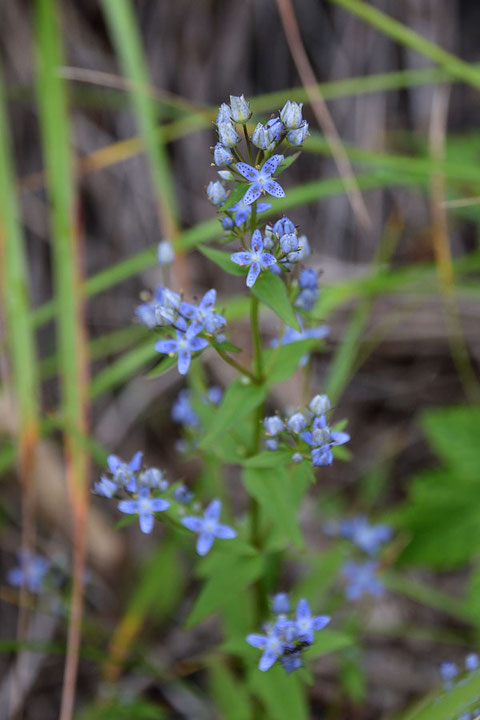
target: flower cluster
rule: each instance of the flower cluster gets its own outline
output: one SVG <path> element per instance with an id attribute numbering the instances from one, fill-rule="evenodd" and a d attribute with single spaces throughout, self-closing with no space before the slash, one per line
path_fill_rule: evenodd
<path id="1" fill-rule="evenodd" d="M 192 403 L 192 394 L 191 390 L 187 388 L 183 388 L 178 394 L 172 406 L 171 413 L 171 417 L 175 422 L 180 424 L 191 439 L 195 442 L 196 437 L 201 429 L 201 420 Z M 212 386 L 206 392 L 200 399 L 203 405 L 213 407 L 218 406 L 223 396 L 223 392 L 220 387 Z"/>
<path id="2" fill-rule="evenodd" d="M 288 447 L 292 449 L 292 461 L 300 462 L 309 455 L 314 466 L 322 466 L 331 465 L 333 461 L 332 446 L 341 445 L 349 441 L 350 437 L 347 433 L 332 430 L 327 423 L 326 413 L 332 408 L 329 399 L 326 395 L 316 395 L 312 400 L 305 411 L 298 411 L 283 419 L 277 415 L 264 418 L 264 426 L 267 437 L 266 446 L 268 450 L 276 450 L 282 447 Z"/>
<path id="3" fill-rule="evenodd" d="M 290 609 L 289 599 L 287 593 L 280 593 L 273 597 L 272 610 L 275 615 L 275 620 L 263 625 L 264 634 L 250 633 L 246 639 L 249 644 L 263 651 L 258 666 L 261 671 L 267 671 L 279 659 L 287 674 L 303 666 L 302 651 L 314 642 L 314 632 L 323 629 L 330 621 L 330 616 L 312 616 L 308 601 L 304 599 L 300 599 L 297 605 L 295 618 L 289 617 Z"/>
<path id="4" fill-rule="evenodd" d="M 50 562 L 43 556 L 21 551 L 17 553 L 18 565 L 7 572 L 7 581 L 11 586 L 20 588 L 24 587 L 31 593 L 38 593 L 42 588 L 47 574 L 50 569 Z"/>
<path id="5" fill-rule="evenodd" d="M 184 506 L 192 503 L 195 495 L 182 483 L 177 483 L 171 486 L 164 473 L 156 467 L 142 468 L 142 453 L 138 451 L 127 464 L 116 455 L 110 455 L 107 460 L 109 471 L 109 475 L 104 475 L 94 485 L 93 492 L 106 498 L 123 497 L 118 503 L 118 509 L 125 514 L 138 515 L 141 531 L 147 535 L 152 532 L 155 514 L 170 509 L 174 520 L 178 519 L 181 524 L 199 535 L 196 551 L 202 556 L 209 551 L 215 537 L 229 539 L 236 537 L 236 533 L 233 529 L 219 523 L 221 504 L 219 500 L 213 500 L 205 511 L 204 517 L 200 518 L 192 515 L 186 516 Z M 199 507 L 195 502 L 193 509 L 198 511 Z"/>
<path id="6" fill-rule="evenodd" d="M 150 301 L 137 307 L 136 312 L 138 319 L 150 329 L 159 329 L 170 328 L 175 331 L 175 338 L 163 339 L 158 340 L 155 346 L 157 352 L 171 356 L 178 355 L 178 372 L 184 376 L 188 371 L 193 353 L 205 349 L 210 342 L 222 343 L 226 340 L 222 331 L 226 323 L 225 318 L 215 312 L 216 290 L 210 289 L 196 305 L 183 301 L 181 295 L 165 287 L 158 287 Z"/>
<path id="7" fill-rule="evenodd" d="M 440 665 L 440 673 L 442 680 L 444 690 L 448 692 L 454 688 L 457 679 L 461 672 L 456 663 L 452 662 L 445 662 Z M 480 663 L 479 655 L 475 653 L 471 653 L 466 656 L 464 663 L 466 672 L 470 674 L 478 670 Z M 458 717 L 458 720 L 475 720 L 478 716 L 480 712 L 480 707 L 478 707 L 465 713 Z"/>

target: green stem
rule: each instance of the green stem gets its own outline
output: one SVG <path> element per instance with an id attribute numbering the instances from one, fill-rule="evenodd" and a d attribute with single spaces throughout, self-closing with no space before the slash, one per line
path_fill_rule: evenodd
<path id="1" fill-rule="evenodd" d="M 243 129 L 248 153 L 249 161 L 250 165 L 253 165 L 252 150 L 250 139 L 248 133 L 246 124 L 243 124 Z"/>
<path id="2" fill-rule="evenodd" d="M 257 377 L 248 369 L 243 366 L 228 355 L 223 351 L 222 351 L 218 345 L 214 345 L 214 348 L 216 351 L 225 362 L 234 368 L 240 373 L 245 376 L 249 377 L 253 382 L 257 383 Z"/>
<path id="3" fill-rule="evenodd" d="M 251 296 L 250 319 L 251 323 L 252 339 L 254 354 L 254 368 L 256 380 L 260 384 L 263 380 L 263 362 L 259 324 L 259 301 L 257 297 L 252 294 Z"/>

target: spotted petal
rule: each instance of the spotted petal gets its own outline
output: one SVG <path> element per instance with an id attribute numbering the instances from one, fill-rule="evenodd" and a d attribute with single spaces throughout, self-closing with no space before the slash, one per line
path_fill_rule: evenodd
<path id="1" fill-rule="evenodd" d="M 122 512 L 128 514 L 134 514 L 138 512 L 138 500 L 124 500 L 119 502 L 118 509 Z"/>
<path id="2" fill-rule="evenodd" d="M 189 340 L 190 351 L 199 351 L 205 349 L 208 345 L 208 340 L 207 340 L 203 338 L 194 337 Z"/>
<path id="3" fill-rule="evenodd" d="M 254 647 L 258 648 L 263 649 L 267 643 L 267 637 L 263 635 L 255 633 L 247 635 L 246 639 L 247 643 Z"/>
<path id="4" fill-rule="evenodd" d="M 181 518 L 181 523 L 187 528 L 193 532 L 200 533 L 203 528 L 203 519 L 199 517 L 193 516 L 188 516 Z"/>
<path id="5" fill-rule="evenodd" d="M 254 284 L 260 273 L 260 265 L 258 262 L 254 262 L 251 266 L 248 273 L 246 283 L 247 287 L 251 288 Z"/>
<path id="6" fill-rule="evenodd" d="M 317 631 L 322 629 L 328 624 L 329 624 L 331 618 L 328 616 L 317 616 L 312 619 L 312 625 L 313 629 Z"/>
<path id="7" fill-rule="evenodd" d="M 263 672 L 267 671 L 270 667 L 274 664 L 278 657 L 278 653 L 268 648 L 263 654 L 260 660 L 258 668 Z"/>
<path id="8" fill-rule="evenodd" d="M 269 175 L 273 175 L 276 171 L 279 164 L 284 161 L 284 156 L 281 154 L 276 154 L 264 163 L 261 170 L 263 174 Z"/>
<path id="9" fill-rule="evenodd" d="M 219 517 L 221 512 L 221 508 L 222 504 L 220 500 L 214 498 L 209 504 L 205 510 L 204 517 L 209 520 L 213 520 L 217 521 Z"/>
<path id="10" fill-rule="evenodd" d="M 177 342 L 174 340 L 159 340 L 155 345 L 155 350 L 160 353 L 169 354 L 175 354 L 177 351 Z"/>
<path id="11" fill-rule="evenodd" d="M 349 441 L 350 437 L 348 433 L 332 431 L 331 433 L 332 445 L 340 445 L 345 443 Z"/>
<path id="12" fill-rule="evenodd" d="M 235 263 L 242 266 L 250 265 L 252 261 L 252 256 L 250 252 L 236 252 L 231 255 L 231 260 Z"/>
<path id="13" fill-rule="evenodd" d="M 271 195 L 278 198 L 282 198 L 285 197 L 285 193 L 283 189 L 276 181 L 272 180 L 268 180 L 264 185 L 264 189 Z"/>
<path id="14" fill-rule="evenodd" d="M 243 162 L 238 162 L 235 166 L 238 171 L 245 178 L 250 181 L 254 181 L 258 176 L 258 172 L 255 168 L 248 164 Z"/>
<path id="15" fill-rule="evenodd" d="M 261 189 L 259 183 L 253 183 L 250 187 L 245 194 L 243 200 L 246 205 L 250 205 L 254 202 L 260 197 L 261 193 Z M 274 182 L 273 180 L 269 182 Z"/>
<path id="16" fill-rule="evenodd" d="M 185 375 L 188 371 L 190 364 L 191 358 L 191 354 L 189 350 L 179 350 L 178 359 L 178 371 L 181 375 Z"/>
<path id="17" fill-rule="evenodd" d="M 262 267 L 270 267 L 276 264 L 277 261 L 273 255 L 269 253 L 263 253 L 261 256 L 261 263 Z"/>
<path id="18" fill-rule="evenodd" d="M 214 536 L 213 532 L 207 532 L 203 531 L 199 535 L 196 546 L 197 553 L 202 556 L 207 554 L 211 548 L 214 541 Z"/>
<path id="19" fill-rule="evenodd" d="M 217 524 L 215 531 L 215 536 L 222 539 L 232 539 L 236 537 L 236 531 L 228 526 L 221 524 Z"/>
<path id="20" fill-rule="evenodd" d="M 204 310 L 209 310 L 213 308 L 216 300 L 216 289 L 211 289 L 206 292 L 201 301 L 199 307 Z"/>
<path id="21" fill-rule="evenodd" d="M 197 312 L 197 308 L 193 305 L 189 303 L 185 302 L 181 302 L 179 309 L 179 312 L 185 317 L 189 319 L 194 318 Z"/>
<path id="22" fill-rule="evenodd" d="M 148 534 L 152 531 L 154 522 L 154 518 L 151 512 L 142 512 L 139 517 L 140 526 L 142 533 Z"/>
<path id="23" fill-rule="evenodd" d="M 137 452 L 136 452 L 132 458 L 129 463 L 129 467 L 132 472 L 136 472 L 140 469 L 143 456 L 143 452 L 139 451 Z"/>
<path id="24" fill-rule="evenodd" d="M 170 506 L 170 502 L 162 498 L 153 498 L 150 503 L 151 510 L 154 512 L 160 512 L 164 511 Z"/>
<path id="25" fill-rule="evenodd" d="M 113 454 L 108 456 L 107 461 L 110 470 L 114 475 L 116 471 L 117 471 L 118 467 L 122 463 L 119 457 Z"/>
<path id="26" fill-rule="evenodd" d="M 257 228 L 252 234 L 251 243 L 252 250 L 255 254 L 259 254 L 263 249 L 263 242 L 262 237 L 260 232 Z"/>

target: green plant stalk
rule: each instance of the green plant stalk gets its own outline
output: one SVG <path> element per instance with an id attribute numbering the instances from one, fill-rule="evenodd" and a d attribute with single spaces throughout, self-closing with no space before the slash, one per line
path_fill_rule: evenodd
<path id="1" fill-rule="evenodd" d="M 59 371 L 61 382 L 61 413 L 64 423 L 64 442 L 67 479 L 73 515 L 73 586 L 60 716 L 60 720 L 71 720 L 73 713 L 83 610 L 83 591 L 86 543 L 86 523 L 88 508 L 88 477 L 89 461 L 88 452 L 78 438 L 87 434 L 88 369 L 83 317 L 83 299 L 80 277 L 79 241 L 75 219 L 75 203 L 65 84 L 58 72 L 63 63 L 59 30 L 57 26 L 58 10 L 55 0 L 35 0 L 35 20 L 37 51 L 37 97 L 51 211 L 51 219 L 54 285 L 57 299 L 57 330 Z"/>
<path id="2" fill-rule="evenodd" d="M 480 90 L 480 73 L 478 69 L 441 48 L 437 45 L 427 40 L 419 34 L 372 6 L 360 0 L 329 0 L 335 4 L 341 6 L 374 27 L 382 33 L 430 59 L 446 70 L 450 76 L 471 85 Z"/>

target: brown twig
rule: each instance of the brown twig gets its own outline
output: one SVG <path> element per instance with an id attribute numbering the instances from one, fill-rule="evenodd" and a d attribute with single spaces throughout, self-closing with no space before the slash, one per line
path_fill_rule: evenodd
<path id="1" fill-rule="evenodd" d="M 371 220 L 359 188 L 350 162 L 331 115 L 319 89 L 317 81 L 303 44 L 291 0 L 276 0 L 281 20 L 289 48 L 298 73 L 310 102 L 315 117 L 323 132 L 330 149 L 343 183 L 353 211 L 359 225 L 365 230 L 369 230 L 371 226 Z"/>

